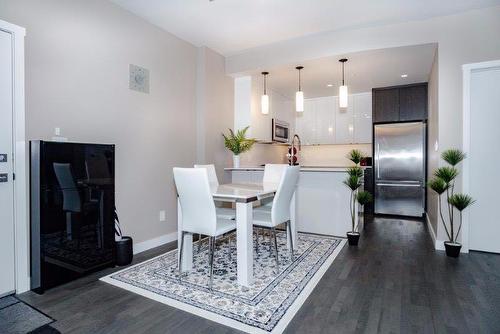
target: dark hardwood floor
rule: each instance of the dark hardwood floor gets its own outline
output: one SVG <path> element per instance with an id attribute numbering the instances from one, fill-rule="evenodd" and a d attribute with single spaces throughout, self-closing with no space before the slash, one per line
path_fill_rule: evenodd
<path id="1" fill-rule="evenodd" d="M 500 255 L 474 252 L 462 255 L 459 259 L 447 258 L 443 252 L 434 250 L 425 223 L 418 221 L 379 218 L 367 223 L 358 248 L 345 247 L 286 329 L 285 333 L 489 333 L 500 333 Z M 113 271 L 113 268 L 48 291 L 43 296 L 28 292 L 18 297 L 57 320 L 52 326 L 64 333 L 236 333 L 237 331 L 99 281 L 98 278 Z M 134 262 L 139 262 L 176 247 L 173 243 L 136 256 Z"/>

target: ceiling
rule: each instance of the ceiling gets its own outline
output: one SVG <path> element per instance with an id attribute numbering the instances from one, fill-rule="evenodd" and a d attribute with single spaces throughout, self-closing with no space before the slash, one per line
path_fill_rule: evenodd
<path id="1" fill-rule="evenodd" d="M 500 0 L 362 0 L 342 1 L 336 0 L 169 0 L 110 0 L 115 3 L 173 34 L 198 46 L 206 46 L 224 55 L 235 54 L 247 49 L 280 41 L 331 30 L 344 30 L 427 18 L 457 13 L 473 9 L 486 7 L 500 4 Z"/>
<path id="2" fill-rule="evenodd" d="M 345 65 L 345 81 L 349 88 L 349 93 L 370 92 L 372 88 L 409 84 L 428 81 L 437 45 L 433 44 L 419 45 L 366 51 L 306 61 L 300 64 L 278 66 L 265 70 L 271 73 L 267 78 L 267 85 L 269 89 L 291 99 L 294 98 L 298 83 L 296 65 L 301 65 L 305 67 L 301 72 L 301 84 L 305 98 L 311 98 L 325 96 L 338 96 L 338 88 L 341 83 L 341 65 L 338 60 L 342 58 L 349 58 Z M 260 71 L 248 73 L 257 80 L 263 80 Z M 407 78 L 401 78 L 402 74 L 406 74 Z M 329 83 L 333 87 L 327 87 Z"/>

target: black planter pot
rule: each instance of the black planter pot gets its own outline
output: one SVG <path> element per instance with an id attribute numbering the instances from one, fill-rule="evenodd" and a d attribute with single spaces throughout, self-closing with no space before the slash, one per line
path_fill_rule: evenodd
<path id="1" fill-rule="evenodd" d="M 123 236 L 121 241 L 116 241 L 116 264 L 119 266 L 123 266 L 127 265 L 131 263 L 133 258 L 133 241 L 131 237 Z"/>
<path id="2" fill-rule="evenodd" d="M 347 232 L 348 244 L 351 246 L 357 246 L 360 237 L 360 233 L 358 232 Z"/>
<path id="3" fill-rule="evenodd" d="M 446 255 L 449 257 L 457 258 L 460 254 L 460 252 L 462 245 L 458 243 L 455 243 L 447 241 L 444 243 L 446 251 Z"/>

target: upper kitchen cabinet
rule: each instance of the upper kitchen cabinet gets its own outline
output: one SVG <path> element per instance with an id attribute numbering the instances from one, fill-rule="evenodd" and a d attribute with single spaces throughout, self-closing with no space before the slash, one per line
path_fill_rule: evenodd
<path id="1" fill-rule="evenodd" d="M 353 96 L 354 116 L 354 143 L 372 143 L 372 94 L 368 93 L 362 94 L 357 94 Z"/>
<path id="2" fill-rule="evenodd" d="M 383 88 L 379 88 L 373 89 L 373 122 L 377 123 L 407 121 L 418 121 L 427 119 L 427 83 L 414 84 L 402 86 Z"/>
<path id="3" fill-rule="evenodd" d="M 335 116 L 336 120 L 335 135 L 335 144 L 350 144 L 354 142 L 354 112 L 353 97 L 351 94 L 348 98 L 348 108 L 339 108 L 338 103 L 338 97 L 335 97 Z"/>
<path id="4" fill-rule="evenodd" d="M 372 136 L 371 133 L 372 124 L 371 119 L 372 112 L 371 99 L 371 93 L 363 93 L 359 94 L 354 94 L 349 96 L 348 108 L 344 109 L 339 109 L 338 102 L 338 97 L 333 96 L 305 99 L 304 112 L 296 114 L 296 133 L 300 136 L 303 145 L 336 144 L 367 143 L 371 143 Z"/>
<path id="5" fill-rule="evenodd" d="M 407 121 L 422 120 L 427 119 L 427 107 L 428 103 L 427 92 L 427 84 L 423 84 L 419 85 L 400 88 L 399 93 L 399 121 Z"/>
<path id="6" fill-rule="evenodd" d="M 399 89 L 373 89 L 372 93 L 373 99 L 373 122 L 390 122 L 399 120 Z"/>

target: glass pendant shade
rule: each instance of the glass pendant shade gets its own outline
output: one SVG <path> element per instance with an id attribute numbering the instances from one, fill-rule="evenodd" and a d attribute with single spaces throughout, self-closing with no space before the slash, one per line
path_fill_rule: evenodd
<path id="1" fill-rule="evenodd" d="M 296 112 L 303 112 L 304 110 L 304 96 L 302 91 L 297 91 L 296 94 Z"/>
<path id="2" fill-rule="evenodd" d="M 265 94 L 261 96 L 261 113 L 266 115 L 269 114 L 269 96 L 266 94 Z"/>
<path id="3" fill-rule="evenodd" d="M 339 87 L 339 107 L 342 108 L 347 108 L 348 106 L 348 87 L 345 85 L 343 85 Z"/>

